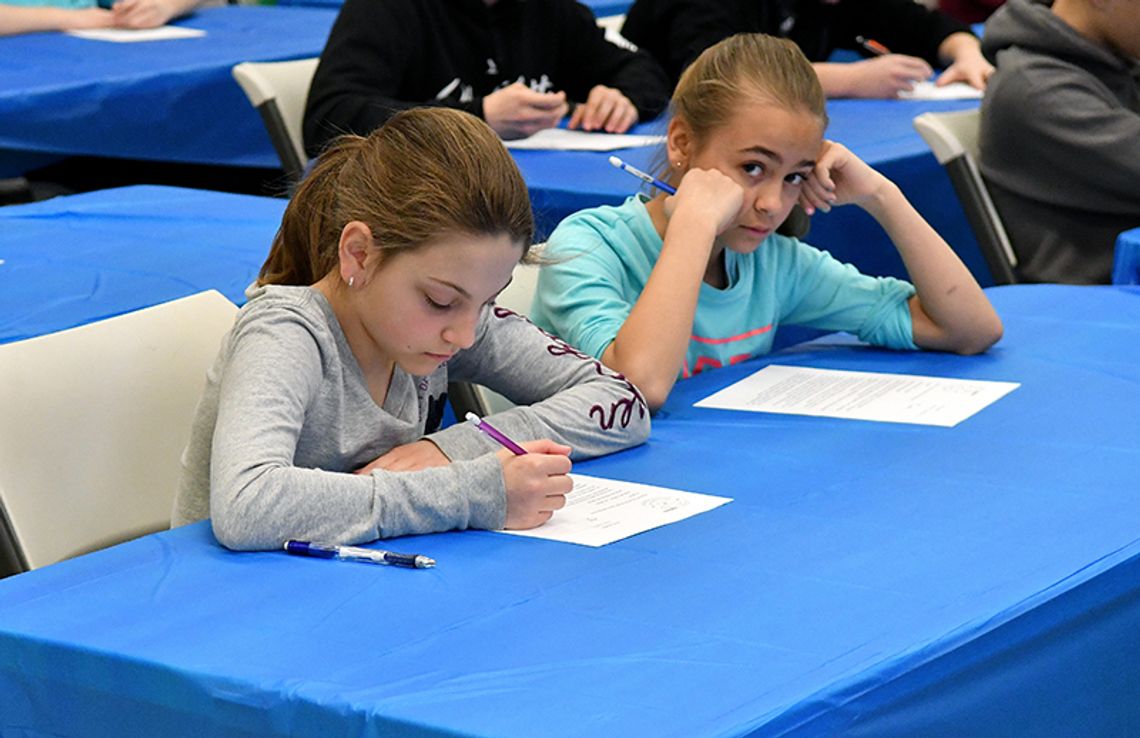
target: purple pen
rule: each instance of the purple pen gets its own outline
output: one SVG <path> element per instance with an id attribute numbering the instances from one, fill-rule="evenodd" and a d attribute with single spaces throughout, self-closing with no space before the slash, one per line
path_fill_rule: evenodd
<path id="1" fill-rule="evenodd" d="M 477 429 L 484 433 L 501 445 L 516 455 L 523 455 L 527 453 L 523 448 L 500 431 L 474 413 L 469 411 L 465 417 L 476 425 Z"/>

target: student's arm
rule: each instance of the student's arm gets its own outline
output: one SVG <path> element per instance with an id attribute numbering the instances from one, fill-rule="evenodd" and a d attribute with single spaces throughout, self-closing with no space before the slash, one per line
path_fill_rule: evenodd
<path id="1" fill-rule="evenodd" d="M 112 7 L 116 27 L 140 29 L 160 27 L 172 20 L 188 14 L 197 8 L 221 5 L 220 0 L 117 0 Z"/>
<path id="2" fill-rule="evenodd" d="M 994 68 L 982 55 L 980 42 L 972 33 L 958 32 L 947 37 L 939 46 L 939 55 L 946 68 L 935 83 L 940 86 L 955 82 L 964 82 L 978 89 L 985 90 L 989 77 L 994 73 Z"/>
<path id="3" fill-rule="evenodd" d="M 674 84 L 685 67 L 705 49 L 742 29 L 738 3 L 721 0 L 667 0 L 669 1 L 633 3 L 622 26 L 622 35 L 641 48 L 647 50 L 663 65 L 669 78 Z"/>
<path id="4" fill-rule="evenodd" d="M 649 410 L 637 388 L 594 358 L 536 327 L 526 318 L 494 305 L 484 309 L 475 344 L 452 359 L 448 366 L 449 380 L 474 382 L 493 389 L 519 405 L 492 417 L 493 425 L 517 441 L 549 439 L 572 448 L 573 458 L 587 458 L 611 453 L 643 442 L 648 437 L 650 426 Z M 497 448 L 495 443 L 466 422 L 427 436 L 451 459 L 473 458 Z"/>
<path id="5" fill-rule="evenodd" d="M 910 303 L 914 343 L 920 347 L 969 354 L 984 352 L 1002 336 L 1001 322 L 976 281 L 953 251 L 908 202 L 896 185 L 863 162 L 841 145 L 826 141 L 812 176 L 803 191 L 803 200 L 810 213 L 815 207 L 826 210 L 834 205 L 857 204 L 875 218 L 884 229 L 900 253 L 917 293 Z"/>
<path id="6" fill-rule="evenodd" d="M 47 7 L 28 7 L 0 4 L 0 36 L 49 31 L 60 31 L 110 27 L 114 24 L 111 11 L 99 7 L 78 9 Z"/>
<path id="7" fill-rule="evenodd" d="M 951 58 L 942 54 L 942 44 L 953 34 L 972 35 L 969 26 L 941 12 L 929 9 L 913 0 L 860 0 L 860 2 L 849 2 L 841 4 L 842 22 L 833 30 L 839 46 L 858 49 L 854 36 L 863 36 L 879 42 L 895 53 L 919 57 L 932 65 L 941 66 Z"/>
<path id="8" fill-rule="evenodd" d="M 608 42 L 589 8 L 573 0 L 562 0 L 558 4 L 560 57 L 558 64 L 558 79 L 565 80 L 564 89 L 581 104 L 571 123 L 573 128 L 580 123 L 588 130 L 602 128 L 611 132 L 624 133 L 634 122 L 651 120 L 665 109 L 672 91 L 664 71 L 656 61 L 645 52 L 635 52 Z"/>
<path id="9" fill-rule="evenodd" d="M 215 536 L 226 547 L 243 550 L 278 549 L 288 537 L 353 544 L 382 537 L 456 529 L 502 527 L 508 516 L 502 461 L 492 453 L 472 460 L 414 472 L 375 471 L 364 476 L 351 473 L 363 460 L 330 458 L 322 469 L 295 467 L 294 456 L 309 407 L 317 396 L 322 379 L 322 356 L 316 340 L 302 322 L 279 320 L 272 325 L 242 326 L 240 320 L 234 334 L 235 347 L 218 383 L 218 407 L 210 453 L 210 510 Z"/>

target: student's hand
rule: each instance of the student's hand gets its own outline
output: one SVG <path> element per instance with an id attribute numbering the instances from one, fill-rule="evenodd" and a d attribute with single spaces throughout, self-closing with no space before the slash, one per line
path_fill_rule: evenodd
<path id="1" fill-rule="evenodd" d="M 896 98 L 901 91 L 908 91 L 913 88 L 915 82 L 927 79 L 933 74 L 933 70 L 927 62 L 920 58 L 899 54 L 888 54 L 847 65 L 851 79 L 848 85 L 851 97 L 862 98 L 889 99 Z"/>
<path id="2" fill-rule="evenodd" d="M 379 457 L 369 464 L 353 472 L 362 475 L 371 473 L 374 469 L 381 469 L 395 472 L 416 471 L 432 467 L 444 466 L 450 463 L 450 459 L 432 442 L 424 439 L 415 442 L 395 447 Z"/>
<path id="3" fill-rule="evenodd" d="M 936 86 L 941 86 L 954 82 L 964 82 L 979 90 L 985 90 L 989 77 L 993 74 L 994 68 L 979 51 L 962 53 L 938 78 L 935 82 Z"/>
<path id="4" fill-rule="evenodd" d="M 590 92 L 586 101 L 575 108 L 567 127 L 572 130 L 580 127 L 586 131 L 604 130 L 609 133 L 624 133 L 638 121 L 638 114 L 635 106 L 620 90 L 602 85 L 596 85 Z"/>
<path id="5" fill-rule="evenodd" d="M 143 29 L 159 27 L 163 25 L 177 14 L 179 9 L 176 4 L 168 0 L 117 0 L 112 7 L 116 27 L 132 29 Z"/>
<path id="6" fill-rule="evenodd" d="M 518 81 L 483 97 L 483 119 L 504 139 L 527 137 L 538 131 L 554 127 L 568 113 L 568 106 L 564 92 L 538 93 Z"/>
<path id="7" fill-rule="evenodd" d="M 550 519 L 555 510 L 561 509 L 566 503 L 565 495 L 571 491 L 573 482 L 568 475 L 571 468 L 570 453 L 572 448 L 546 440 L 539 440 L 519 444 L 529 452 L 524 455 L 515 455 L 504 448 L 497 454 L 502 464 L 507 502 L 507 511 L 504 529 L 525 529 L 537 527 Z"/>
<path id="8" fill-rule="evenodd" d="M 115 25 L 112 11 L 98 7 L 70 9 L 61 9 L 60 19 L 61 17 L 60 30 L 77 30 L 113 27 Z"/>
<path id="9" fill-rule="evenodd" d="M 664 211 L 671 225 L 679 220 L 695 221 L 719 235 L 733 223 L 743 207 L 744 192 L 740 185 L 717 169 L 708 170 L 695 168 L 686 172 L 675 195 L 667 197 L 664 202 Z"/>
<path id="10" fill-rule="evenodd" d="M 828 213 L 833 206 L 853 203 L 864 205 L 891 186 L 891 181 L 865 163 L 844 146 L 829 140 L 825 140 L 818 156 L 816 165 L 801 191 L 799 203 L 811 215 L 818 209 Z"/>

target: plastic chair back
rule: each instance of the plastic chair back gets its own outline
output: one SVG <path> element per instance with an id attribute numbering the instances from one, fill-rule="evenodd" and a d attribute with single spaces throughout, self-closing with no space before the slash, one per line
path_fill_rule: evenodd
<path id="1" fill-rule="evenodd" d="M 309 88 L 319 60 L 315 58 L 278 62 L 247 62 L 234 65 L 232 75 L 241 87 L 252 105 L 259 111 L 272 143 L 290 180 L 296 182 L 300 180 L 307 161 L 303 143 L 302 126 L 304 111 Z"/>
<path id="2" fill-rule="evenodd" d="M 232 326 L 237 307 L 216 291 L 210 291 L 61 332 L 0 346 L 0 548 L 0 576 L 31 569 L 168 527 L 179 474 L 181 454 L 188 440 L 194 411 L 224 333 Z"/>

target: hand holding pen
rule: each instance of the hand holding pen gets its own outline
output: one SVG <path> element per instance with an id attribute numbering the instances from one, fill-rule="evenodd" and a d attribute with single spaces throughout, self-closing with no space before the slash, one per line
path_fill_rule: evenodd
<path id="1" fill-rule="evenodd" d="M 571 491 L 573 482 L 569 475 L 571 464 L 569 457 L 572 448 L 544 439 L 518 444 L 501 431 L 473 413 L 468 413 L 466 417 L 478 429 L 504 448 L 498 455 L 502 465 L 507 507 L 506 519 L 503 527 L 509 529 L 525 529 L 537 527 L 549 520 L 555 511 L 566 505 L 565 495 Z"/>
<path id="2" fill-rule="evenodd" d="M 871 54 L 872 58 L 847 65 L 843 65 L 851 75 L 850 88 L 850 97 L 895 99 L 899 92 L 912 89 L 915 82 L 927 79 L 933 74 L 933 70 L 925 60 L 913 56 L 892 53 L 886 46 L 872 39 L 857 35 L 855 41 L 863 49 Z"/>

